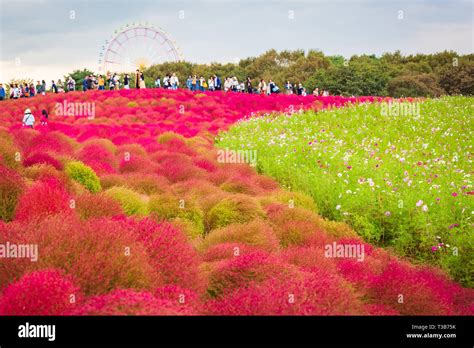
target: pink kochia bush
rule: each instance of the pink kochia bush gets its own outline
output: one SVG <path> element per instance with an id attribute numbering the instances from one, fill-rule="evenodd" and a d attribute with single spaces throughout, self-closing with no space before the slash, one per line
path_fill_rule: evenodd
<path id="1" fill-rule="evenodd" d="M 132 90 L 56 94 L 3 102 L 0 111 L 0 144 L 8 145 L 9 162 L 0 158 L 0 243 L 38 245 L 37 262 L 26 258 L 1 258 L 0 263 L 0 315 L 367 315 L 474 314 L 474 290 L 463 288 L 451 281 L 438 269 L 415 266 L 394 256 L 390 252 L 365 243 L 346 225 L 325 220 L 318 215 L 314 204 L 298 194 L 294 209 L 286 202 L 296 194 L 283 190 L 274 179 L 257 174 L 256 169 L 244 163 L 220 163 L 214 144 L 215 136 L 235 122 L 252 114 L 287 113 L 291 110 L 337 107 L 356 102 L 374 102 L 380 98 L 304 97 L 283 94 L 267 96 L 236 93 L 194 93 L 183 90 L 144 89 Z M 68 176 L 62 164 L 79 161 L 92 168 L 101 182 L 91 193 Z M 88 101 L 97 104 L 94 120 L 83 117 L 57 117 L 52 111 L 56 103 L 66 100 L 71 103 Z M 325 245 L 333 244 L 364 244 L 364 262 L 349 258 L 334 258 L 325 256 Z M 37 125 L 34 130 L 20 127 L 20 120 L 25 108 L 31 108 L 36 117 L 41 109 L 49 109 L 51 117 L 48 126 Z M 127 218 L 123 209 L 132 205 L 140 215 Z M 124 192 L 119 203 L 110 197 L 111 192 Z M 19 152 L 22 162 L 10 155 Z"/>
<path id="2" fill-rule="evenodd" d="M 46 153 L 35 152 L 27 157 L 23 162 L 23 166 L 27 167 L 31 166 L 35 164 L 47 164 L 52 166 L 56 169 L 58 170 L 62 170 L 63 166 L 61 162 L 60 162 L 50 155 Z"/>
<path id="3" fill-rule="evenodd" d="M 19 221 L 24 221 L 48 216 L 59 213 L 72 213 L 71 206 L 71 197 L 64 187 L 61 181 L 53 177 L 43 177 L 42 179 L 34 183 L 31 187 L 26 190 L 20 198 L 16 210 L 15 219 Z"/>
<path id="4" fill-rule="evenodd" d="M 6 287 L 0 300 L 0 315 L 59 315 L 64 314 L 74 309 L 78 303 L 82 302 L 83 296 L 78 286 L 75 285 L 71 277 L 66 276 L 60 271 L 56 269 L 45 269 L 38 271 L 26 274 L 19 280 Z"/>
<path id="5" fill-rule="evenodd" d="M 201 289 L 202 285 L 200 281 L 198 272 L 199 256 L 192 246 L 187 242 L 186 237 L 183 232 L 166 222 L 158 223 L 149 218 L 145 218 L 140 221 L 129 220 L 129 224 L 136 235 L 136 238 L 144 244 L 150 257 L 150 262 L 156 271 L 163 277 L 165 282 L 169 284 L 174 284 L 193 289 Z"/>
<path id="6" fill-rule="evenodd" d="M 366 311 L 362 303 L 351 289 L 349 285 L 340 278 L 326 271 L 319 270 L 310 274 L 302 273 L 283 279 L 270 278 L 262 282 L 251 282 L 248 287 L 241 287 L 224 297 L 208 303 L 208 309 L 212 314 L 227 315 L 350 315 L 366 314 Z"/>
<path id="7" fill-rule="evenodd" d="M 191 313 L 183 313 L 183 309 L 179 305 L 170 300 L 159 299 L 149 292 L 143 291 L 138 291 L 128 290 L 115 290 L 107 294 L 92 297 L 82 306 L 71 312 L 72 315 L 174 315 L 193 314 Z"/>

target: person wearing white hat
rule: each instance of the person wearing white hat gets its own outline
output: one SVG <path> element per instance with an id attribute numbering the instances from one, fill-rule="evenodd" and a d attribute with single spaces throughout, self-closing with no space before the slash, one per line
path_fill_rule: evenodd
<path id="1" fill-rule="evenodd" d="M 23 126 L 32 128 L 34 127 L 35 119 L 29 108 L 27 108 L 24 113 L 23 122 Z"/>

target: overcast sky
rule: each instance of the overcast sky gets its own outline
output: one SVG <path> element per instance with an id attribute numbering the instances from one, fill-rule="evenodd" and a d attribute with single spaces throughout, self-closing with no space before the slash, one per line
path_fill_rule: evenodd
<path id="1" fill-rule="evenodd" d="M 164 29 L 178 44 L 185 60 L 203 63 L 214 62 L 233 62 L 240 58 L 259 55 L 269 49 L 318 49 L 329 55 L 338 54 L 348 57 L 354 54 L 381 54 L 385 52 L 399 50 L 403 53 L 435 53 L 446 49 L 464 53 L 473 53 L 473 2 L 469 0 L 434 0 L 430 1 L 412 0 L 280 0 L 268 1 L 246 0 L 44 0 L 0 0 L 0 83 L 12 78 L 31 77 L 35 79 L 56 79 L 73 70 L 86 67 L 97 72 L 100 51 L 105 41 L 113 35 L 115 30 L 134 22 L 148 22 Z"/>

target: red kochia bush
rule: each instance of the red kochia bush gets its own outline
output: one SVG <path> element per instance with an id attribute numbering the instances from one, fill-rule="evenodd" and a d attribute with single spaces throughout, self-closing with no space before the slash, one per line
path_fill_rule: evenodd
<path id="1" fill-rule="evenodd" d="M 144 243 L 150 257 L 150 261 L 155 270 L 163 276 L 165 282 L 178 285 L 192 289 L 200 289 L 201 285 L 198 274 L 199 258 L 198 254 L 188 242 L 186 236 L 179 230 L 166 222 L 158 223 L 149 218 L 142 219 L 144 220 L 129 222 L 136 235 L 137 239 Z"/>
<path id="2" fill-rule="evenodd" d="M 15 216 L 15 220 L 24 221 L 59 213 L 72 213 L 71 204 L 71 197 L 68 193 L 59 179 L 52 177 L 44 177 L 35 183 L 23 193 L 19 200 Z"/>
<path id="3" fill-rule="evenodd" d="M 407 263 L 393 260 L 389 263 L 384 272 L 374 278 L 370 284 L 369 292 L 373 299 L 378 303 L 384 304 L 392 308 L 405 315 L 449 315 L 456 314 L 454 311 L 454 298 L 462 289 L 460 286 L 451 282 L 443 275 L 438 273 L 435 269 L 429 268 L 418 268 Z"/>
<path id="4" fill-rule="evenodd" d="M 171 301 L 156 298 L 152 293 L 144 291 L 139 292 L 132 290 L 126 290 L 118 289 L 107 294 L 92 297 L 82 306 L 71 312 L 74 315 L 179 315 L 188 314 L 183 312 L 183 308 Z"/>
<path id="5" fill-rule="evenodd" d="M 96 218 L 101 217 L 111 217 L 124 214 L 124 213 L 119 203 L 103 193 L 98 193 L 94 194 L 87 191 L 76 198 L 76 210 L 80 217 L 84 219 Z"/>
<path id="6" fill-rule="evenodd" d="M 108 164 L 113 167 L 117 166 L 116 160 L 114 154 L 109 151 L 106 147 L 99 144 L 88 144 L 83 147 L 80 151 L 78 155 L 79 160 L 80 160 L 86 164 L 89 164 L 89 162 L 98 161 Z"/>
<path id="7" fill-rule="evenodd" d="M 227 259 L 246 254 L 254 253 L 259 251 L 259 248 L 246 244 L 234 242 L 225 242 L 210 247 L 203 253 L 202 257 L 203 261 L 208 262 L 221 261 L 219 260 Z"/>
<path id="8" fill-rule="evenodd" d="M 79 289 L 73 282 L 71 277 L 63 275 L 61 271 L 54 269 L 45 269 L 24 275 L 21 279 L 16 282 L 12 283 L 4 289 L 3 295 L 0 299 L 0 315 L 60 315 L 75 308 L 77 303 L 82 302 L 82 295 Z"/>
<path id="9" fill-rule="evenodd" d="M 213 297 L 224 295 L 236 289 L 245 287 L 254 282 L 263 282 L 264 280 L 273 278 L 278 279 L 288 279 L 295 275 L 298 271 L 296 267 L 283 262 L 275 256 L 262 251 L 250 253 L 219 261 L 211 271 L 209 275 L 209 281 L 208 294 Z"/>
<path id="10" fill-rule="evenodd" d="M 23 162 L 23 166 L 27 167 L 31 166 L 35 164 L 47 164 L 52 166 L 56 169 L 58 170 L 62 170 L 63 166 L 61 162 L 60 162 L 50 155 L 46 153 L 42 153 L 36 152 L 27 157 Z"/>
<path id="11" fill-rule="evenodd" d="M 155 297 L 162 300 L 170 301 L 176 305 L 179 310 L 181 314 L 185 315 L 194 314 L 199 314 L 202 310 L 202 304 L 198 294 L 192 290 L 186 289 L 176 285 L 168 285 L 156 289 L 155 293 Z"/>
<path id="12" fill-rule="evenodd" d="M 123 220 L 117 221 L 108 218 L 92 219 L 87 221 L 81 220 L 74 215 L 57 214 L 46 218 L 40 221 L 34 220 L 20 223 L 14 222 L 4 227 L 5 231 L 0 231 L 0 238 L 6 235 L 11 243 L 24 244 L 38 244 L 39 257 L 36 263 L 26 259 L 9 259 L 7 263 L 0 263 L 0 288 L 25 272 L 46 268 L 58 268 L 73 276 L 77 283 L 86 295 L 105 293 L 116 288 L 152 289 L 164 284 L 161 280 L 160 274 L 156 274 L 151 265 L 150 260 L 143 244 L 137 241 L 133 232 Z"/>
<path id="13" fill-rule="evenodd" d="M 71 143 L 65 135 L 59 132 L 45 132 L 40 134 L 33 138 L 25 149 L 24 148 L 25 153 L 38 152 L 54 152 L 59 154 L 63 154 L 70 155 L 73 153 L 73 147 Z"/>
<path id="14" fill-rule="evenodd" d="M 366 313 L 363 304 L 344 281 L 333 274 L 322 270 L 309 274 L 301 273 L 285 279 L 269 279 L 260 283 L 252 282 L 247 288 L 241 287 L 228 295 L 209 302 L 207 306 L 209 313 L 219 315 L 357 315 Z"/>

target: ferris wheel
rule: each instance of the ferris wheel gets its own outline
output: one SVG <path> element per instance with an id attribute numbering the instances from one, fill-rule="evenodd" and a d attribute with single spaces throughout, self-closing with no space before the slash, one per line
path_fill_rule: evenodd
<path id="1" fill-rule="evenodd" d="M 139 24 L 131 23 L 115 31 L 111 38 L 105 42 L 101 49 L 99 56 L 99 72 L 104 73 L 110 71 L 119 73 L 136 71 L 134 70 L 165 62 L 177 62 L 182 60 L 182 56 L 179 47 L 163 29 L 147 24 Z"/>

